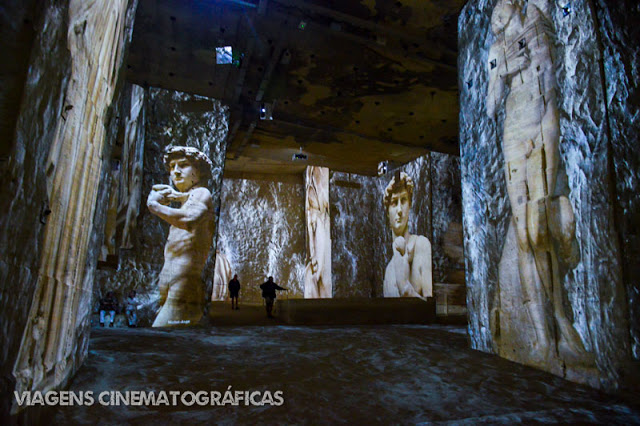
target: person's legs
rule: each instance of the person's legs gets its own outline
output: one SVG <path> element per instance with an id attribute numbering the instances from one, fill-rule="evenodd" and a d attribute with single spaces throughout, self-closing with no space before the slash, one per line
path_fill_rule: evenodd
<path id="1" fill-rule="evenodd" d="M 137 312 L 138 311 L 134 310 L 132 312 L 132 327 L 137 327 Z"/>
<path id="2" fill-rule="evenodd" d="M 100 317 L 100 325 L 104 327 L 105 313 L 104 309 L 99 311 Z"/>
<path id="3" fill-rule="evenodd" d="M 274 301 L 274 299 L 272 298 L 266 298 L 266 304 L 267 316 L 269 317 L 273 317 L 272 312 Z"/>
<path id="4" fill-rule="evenodd" d="M 111 310 L 110 313 L 110 325 L 108 326 L 112 327 L 114 326 L 115 312 L 115 310 Z"/>

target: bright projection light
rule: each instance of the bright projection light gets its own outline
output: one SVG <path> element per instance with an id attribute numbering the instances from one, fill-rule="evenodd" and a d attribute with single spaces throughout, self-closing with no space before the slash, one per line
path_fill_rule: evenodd
<path id="1" fill-rule="evenodd" d="M 378 164 L 378 176 L 382 176 L 386 174 L 388 170 L 388 163 L 387 161 L 383 161 Z"/>
<path id="2" fill-rule="evenodd" d="M 216 47 L 216 64 L 233 64 L 233 55 L 232 46 L 224 46 L 222 47 Z"/>

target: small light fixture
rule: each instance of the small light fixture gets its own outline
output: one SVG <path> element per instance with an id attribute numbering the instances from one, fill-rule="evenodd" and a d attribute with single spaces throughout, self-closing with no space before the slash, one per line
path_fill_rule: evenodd
<path id="1" fill-rule="evenodd" d="M 264 102 L 260 104 L 259 113 L 259 118 L 262 120 L 271 120 L 273 119 L 272 115 L 274 103 L 264 103 Z"/>
<path id="2" fill-rule="evenodd" d="M 307 23 L 303 20 L 301 20 L 298 25 L 298 29 L 302 30 L 306 30 L 305 29 L 307 25 Z"/>

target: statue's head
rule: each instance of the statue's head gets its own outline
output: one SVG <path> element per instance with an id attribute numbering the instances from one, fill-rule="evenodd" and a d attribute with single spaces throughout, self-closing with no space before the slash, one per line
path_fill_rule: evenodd
<path id="1" fill-rule="evenodd" d="M 212 164 L 209 158 L 203 153 L 194 147 L 170 146 L 165 149 L 164 158 L 165 167 L 170 174 L 172 182 L 179 191 L 184 192 L 189 190 L 195 186 L 199 186 L 206 185 L 206 183 L 211 177 L 211 172 Z"/>
<path id="2" fill-rule="evenodd" d="M 414 186 L 412 179 L 404 172 L 397 172 L 387 186 L 385 190 L 383 202 L 388 218 L 388 222 L 395 236 L 403 236 L 407 229 L 410 209 L 412 202 L 412 197 Z"/>

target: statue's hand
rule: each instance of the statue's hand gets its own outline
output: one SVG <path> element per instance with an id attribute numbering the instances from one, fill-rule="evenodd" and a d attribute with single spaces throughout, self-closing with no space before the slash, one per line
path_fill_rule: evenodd
<path id="1" fill-rule="evenodd" d="M 147 206 L 149 206 L 155 202 L 163 205 L 167 205 L 171 202 L 170 201 L 166 199 L 162 192 L 154 189 L 151 190 L 147 199 Z"/>
<path id="2" fill-rule="evenodd" d="M 153 190 L 159 192 L 163 196 L 166 201 L 167 199 L 167 204 L 174 201 L 184 203 L 188 199 L 189 195 L 188 193 L 184 193 L 177 191 L 168 185 L 163 184 L 153 185 Z"/>
<path id="3" fill-rule="evenodd" d="M 406 242 L 404 237 L 400 236 L 396 237 L 393 243 L 393 255 L 396 256 L 396 251 L 400 256 L 404 256 L 406 249 Z"/>

